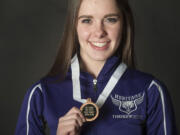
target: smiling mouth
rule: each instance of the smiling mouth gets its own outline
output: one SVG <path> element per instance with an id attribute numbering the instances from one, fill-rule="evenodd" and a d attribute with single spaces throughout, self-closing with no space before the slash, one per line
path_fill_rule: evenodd
<path id="1" fill-rule="evenodd" d="M 91 42 L 89 43 L 95 47 L 102 48 L 108 45 L 110 41 L 105 41 L 107 42 Z"/>

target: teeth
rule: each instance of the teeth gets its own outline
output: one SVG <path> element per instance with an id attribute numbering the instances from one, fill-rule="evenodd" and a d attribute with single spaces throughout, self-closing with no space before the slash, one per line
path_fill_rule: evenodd
<path id="1" fill-rule="evenodd" d="M 92 42 L 92 44 L 98 47 L 102 47 L 106 45 L 108 42 L 101 43 L 97 42 Z"/>

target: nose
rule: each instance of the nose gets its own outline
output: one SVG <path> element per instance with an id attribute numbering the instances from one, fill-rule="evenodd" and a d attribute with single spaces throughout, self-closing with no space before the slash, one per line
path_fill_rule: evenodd
<path id="1" fill-rule="evenodd" d="M 104 24 L 102 22 L 98 22 L 97 24 L 96 22 L 94 29 L 94 33 L 97 38 L 102 38 L 106 36 L 107 34 L 106 30 L 105 29 Z"/>

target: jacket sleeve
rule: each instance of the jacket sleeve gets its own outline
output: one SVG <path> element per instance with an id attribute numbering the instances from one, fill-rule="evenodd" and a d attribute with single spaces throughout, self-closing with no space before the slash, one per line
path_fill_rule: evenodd
<path id="1" fill-rule="evenodd" d="M 44 135 L 44 126 L 43 113 L 43 104 L 42 89 L 40 84 L 36 84 L 30 89 L 28 91 L 25 96 L 21 109 L 18 120 L 16 127 L 15 135 Z"/>
<path id="2" fill-rule="evenodd" d="M 150 85 L 147 92 L 148 96 L 147 105 L 147 118 L 146 127 L 147 135 L 177 135 L 177 131 L 175 121 L 175 117 L 174 115 L 172 103 L 169 95 L 167 92 L 166 87 L 162 85 L 159 81 L 155 80 L 153 80 Z"/>

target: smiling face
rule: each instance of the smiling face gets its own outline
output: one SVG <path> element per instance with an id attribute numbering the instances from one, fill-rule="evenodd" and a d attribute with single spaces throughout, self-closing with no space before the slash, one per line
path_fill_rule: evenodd
<path id="1" fill-rule="evenodd" d="M 121 13 L 117 6 L 116 5 L 116 1 L 114 0 L 83 0 L 80 7 L 78 15 L 77 28 L 77 32 L 78 38 L 80 45 L 80 54 L 81 58 L 85 61 L 107 61 L 105 60 L 114 54 L 114 53 L 117 49 L 120 43 L 122 30 L 122 22 L 123 22 Z"/>

